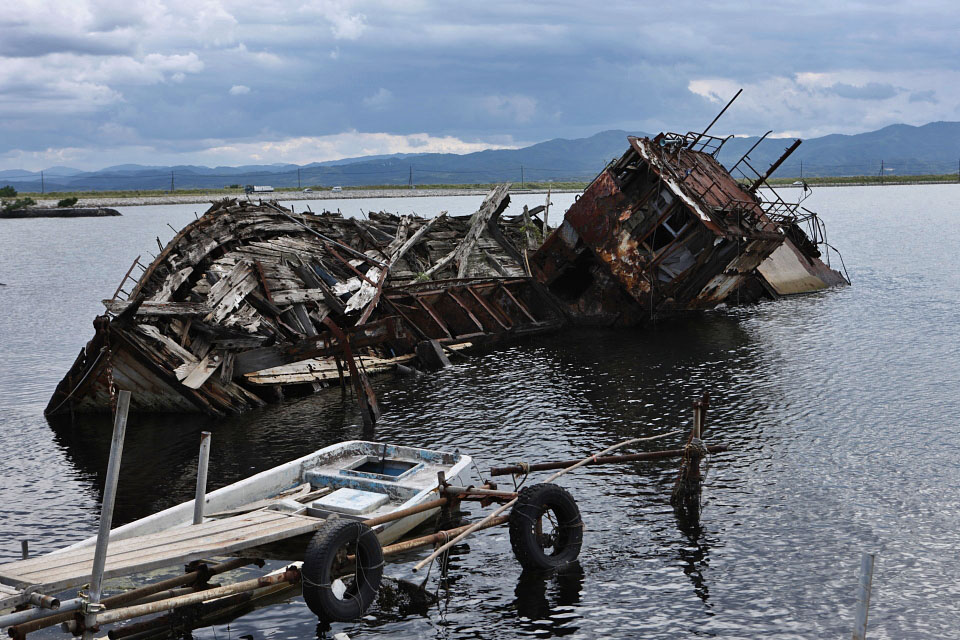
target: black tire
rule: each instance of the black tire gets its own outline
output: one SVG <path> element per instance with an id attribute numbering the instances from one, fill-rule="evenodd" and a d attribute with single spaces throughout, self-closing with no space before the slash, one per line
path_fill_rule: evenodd
<path id="1" fill-rule="evenodd" d="M 307 548 L 302 569 L 302 591 L 305 602 L 313 613 L 325 622 L 348 622 L 361 617 L 376 599 L 382 577 L 384 560 L 381 546 L 374 532 L 361 522 L 342 519 L 334 519 L 326 522 L 314 535 Z M 340 580 L 341 584 L 336 585 L 348 554 L 357 556 L 356 574 L 352 574 L 352 580 Z M 345 591 L 339 592 L 345 585 Z"/>
<path id="2" fill-rule="evenodd" d="M 517 559 L 524 569 L 538 571 L 557 569 L 575 561 L 581 549 L 583 536 L 583 524 L 577 504 L 569 492 L 556 484 L 538 484 L 521 489 L 517 503 L 512 509 L 509 521 L 511 545 Z M 542 531 L 542 517 L 552 512 L 554 531 L 545 535 Z"/>

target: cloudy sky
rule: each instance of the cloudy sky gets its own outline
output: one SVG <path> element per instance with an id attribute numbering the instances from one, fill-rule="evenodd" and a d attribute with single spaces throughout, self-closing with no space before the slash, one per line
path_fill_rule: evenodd
<path id="1" fill-rule="evenodd" d="M 462 153 L 492 147 L 514 147 L 557 137 L 582 137 L 610 128 L 645 131 L 701 129 L 740 86 L 746 90 L 718 127 L 724 133 L 751 134 L 772 129 L 783 136 L 865 132 L 898 122 L 913 124 L 960 118 L 960 10 L 948 2 L 709 2 L 527 2 L 492 0 L 473 2 L 294 0 L 15 0 L 0 16 L 0 169 L 41 169 L 60 164 L 88 170 L 121 163 L 230 165 L 283 162 L 303 163 L 379 153 L 434 151 Z"/>

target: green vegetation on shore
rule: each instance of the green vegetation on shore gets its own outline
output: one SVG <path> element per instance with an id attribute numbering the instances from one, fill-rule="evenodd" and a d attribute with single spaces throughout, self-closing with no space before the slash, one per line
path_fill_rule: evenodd
<path id="1" fill-rule="evenodd" d="M 37 203 L 30 197 L 16 197 L 20 194 L 12 187 L 8 185 L 0 189 L 0 212 L 5 213 L 26 209 Z M 17 198 L 14 200 L 8 200 L 4 198 Z"/>
<path id="2" fill-rule="evenodd" d="M 166 190 L 77 191 L 73 192 L 22 193 L 18 195 L 33 198 L 66 200 L 90 198 L 128 198 L 184 196 L 244 197 L 243 188 L 230 187 L 219 189 L 178 189 L 173 192 Z M 823 177 L 807 177 L 802 179 L 810 186 L 856 186 L 890 184 L 932 184 L 960 182 L 958 174 L 938 174 L 934 175 L 906 175 Z M 359 191 L 409 191 L 411 195 L 416 195 L 417 191 L 460 190 L 489 190 L 497 185 L 490 183 L 471 183 L 467 184 L 427 184 L 417 185 L 412 189 L 405 185 L 380 185 L 342 186 L 342 192 Z M 562 182 L 538 182 L 514 183 L 513 191 L 533 190 L 578 191 L 588 186 L 589 182 L 566 181 Z M 306 189 L 319 193 L 331 193 L 333 188 L 328 186 L 309 186 L 304 188 L 288 187 L 277 187 L 273 193 L 301 193 Z M 771 186 L 790 186 L 801 179 L 797 177 L 772 178 L 768 181 Z M 270 194 L 251 194 L 255 197 L 264 197 Z M 11 196 L 18 193 L 11 188 Z"/>
<path id="3" fill-rule="evenodd" d="M 819 177 L 806 177 L 801 180 L 811 186 L 822 185 L 841 186 L 846 185 L 853 186 L 891 184 L 919 184 L 942 183 L 960 183 L 960 176 L 955 174 L 919 175 L 892 175 L 888 174 L 881 177 L 877 175 L 865 176 Z M 791 178 L 771 178 L 767 182 L 773 186 L 791 185 L 802 179 L 795 177 Z"/>
<path id="4" fill-rule="evenodd" d="M 77 191 L 73 192 L 47 192 L 42 194 L 38 192 L 22 194 L 44 199 L 93 198 L 128 198 L 203 195 L 227 197 L 242 197 L 246 195 L 242 188 L 226 188 L 218 189 L 177 189 L 172 192 L 168 190 Z M 379 190 L 400 191 L 409 191 L 414 196 L 418 190 L 488 190 L 494 188 L 496 184 L 473 183 L 475 184 L 434 184 L 416 185 L 414 189 L 404 185 L 379 185 L 343 186 L 341 191 L 375 191 Z M 587 186 L 587 182 L 562 182 L 540 183 L 527 182 L 522 186 L 518 183 L 514 183 L 513 190 L 545 190 L 549 188 L 556 190 L 581 190 Z M 308 188 L 315 192 L 332 192 L 332 186 L 308 186 L 303 188 L 289 187 L 276 187 L 272 193 L 301 193 Z M 252 197 L 269 197 L 269 193 L 251 194 Z"/>

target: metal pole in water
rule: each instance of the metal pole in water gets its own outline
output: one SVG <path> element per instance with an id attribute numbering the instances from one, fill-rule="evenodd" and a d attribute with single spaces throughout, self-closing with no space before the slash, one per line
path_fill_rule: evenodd
<path id="1" fill-rule="evenodd" d="M 853 640 L 866 640 L 867 621 L 871 594 L 872 578 L 875 558 L 875 554 L 869 553 L 863 553 L 861 559 L 860 578 L 859 583 L 854 631 L 852 636 Z"/>
<path id="2" fill-rule="evenodd" d="M 694 416 L 693 433 L 692 438 L 701 439 L 703 409 L 701 403 L 698 401 L 694 403 Z"/>
<path id="3" fill-rule="evenodd" d="M 131 395 L 130 391 L 122 390 L 118 392 L 117 407 L 109 460 L 107 470 L 100 522 L 93 564 L 89 594 L 89 599 L 84 609 L 85 614 L 83 640 L 91 640 L 94 636 L 93 630 L 97 623 L 97 612 L 99 608 L 106 557 L 110 533 L 121 459 Z"/>
<path id="4" fill-rule="evenodd" d="M 197 484 L 195 498 L 193 525 L 202 523 L 204 513 L 208 466 L 211 441 L 211 432 L 202 431 L 197 477 Z"/>

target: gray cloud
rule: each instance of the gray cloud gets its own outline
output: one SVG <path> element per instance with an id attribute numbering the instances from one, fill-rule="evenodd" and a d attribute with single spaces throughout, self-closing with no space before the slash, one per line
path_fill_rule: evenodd
<path id="1" fill-rule="evenodd" d="M 937 104 L 939 101 L 936 97 L 936 91 L 931 89 L 931 90 L 920 91 L 912 92 L 909 96 L 909 102 L 913 103 L 924 102 L 933 104 Z"/>
<path id="2" fill-rule="evenodd" d="M 451 136 L 462 141 L 529 140 L 588 135 L 603 129 L 686 130 L 704 127 L 739 86 L 748 89 L 717 127 L 737 133 L 790 129 L 803 135 L 861 131 L 908 119 L 911 124 L 957 117 L 951 106 L 960 102 L 960 79 L 948 62 L 957 58 L 960 15 L 946 2 L 868 5 L 811 0 L 801 4 L 773 0 L 761 13 L 749 4 L 715 4 L 681 0 L 656 7 L 620 0 L 586 6 L 575 0 L 556 0 L 548 6 L 504 0 L 470 3 L 381 0 L 305 0 L 299 4 L 258 0 L 129 3 L 125 0 L 50 0 L 42 6 L 27 2 L 15 18 L 0 21 L 0 154 L 42 152 L 68 145 L 93 149 L 102 143 L 102 126 L 109 122 L 142 147 L 183 153 L 185 163 L 211 139 L 227 145 L 340 135 L 344 133 Z"/>
<path id="3" fill-rule="evenodd" d="M 37 33 L 27 28 L 4 33 L 0 39 L 0 56 L 9 57 L 39 57 L 56 53 L 68 53 L 97 56 L 108 55 L 127 55 L 135 52 L 135 46 L 122 38 L 96 37 L 85 34 L 81 35 L 45 33 Z"/>
<path id="4" fill-rule="evenodd" d="M 897 88 L 889 84 L 883 84 L 874 82 L 870 82 L 862 86 L 856 86 L 844 83 L 836 83 L 825 90 L 844 98 L 860 100 L 884 100 L 893 97 L 899 93 Z"/>
<path id="5" fill-rule="evenodd" d="M 382 110 L 387 108 L 394 100 L 394 94 L 389 90 L 382 87 L 373 94 L 367 97 L 363 98 L 362 103 L 365 107 L 375 110 Z"/>

